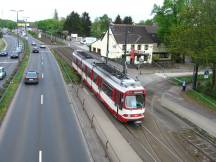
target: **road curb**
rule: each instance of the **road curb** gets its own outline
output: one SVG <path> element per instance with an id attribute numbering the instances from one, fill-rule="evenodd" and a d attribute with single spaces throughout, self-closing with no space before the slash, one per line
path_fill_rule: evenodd
<path id="1" fill-rule="evenodd" d="M 173 101 L 172 101 L 167 97 L 165 97 L 166 93 L 162 95 L 161 100 L 161 105 L 165 108 L 174 113 L 187 120 L 208 133 L 211 136 L 216 137 L 216 132 L 215 123 L 211 120 L 195 112 L 190 110 L 189 108 L 186 108 Z"/>

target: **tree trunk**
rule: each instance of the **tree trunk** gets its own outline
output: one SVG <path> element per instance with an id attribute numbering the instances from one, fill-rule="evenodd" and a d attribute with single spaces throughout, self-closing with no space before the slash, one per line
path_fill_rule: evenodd
<path id="1" fill-rule="evenodd" d="M 213 64 L 212 75 L 212 85 L 213 89 L 216 89 L 216 63 Z"/>
<path id="2" fill-rule="evenodd" d="M 193 90 L 196 90 L 197 86 L 197 81 L 198 73 L 198 69 L 199 65 L 197 63 L 194 65 L 193 78 L 193 85 L 192 86 Z"/>

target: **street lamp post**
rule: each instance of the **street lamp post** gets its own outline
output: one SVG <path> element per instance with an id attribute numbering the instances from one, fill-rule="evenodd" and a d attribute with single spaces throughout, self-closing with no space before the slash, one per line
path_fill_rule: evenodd
<path id="1" fill-rule="evenodd" d="M 109 21 L 108 26 L 107 39 L 107 46 L 106 59 L 106 65 L 108 63 L 108 59 L 109 49 L 109 37 L 110 31 L 109 33 L 110 28 L 109 30 L 110 26 L 110 22 Z"/>
<path id="2" fill-rule="evenodd" d="M 16 12 L 17 20 L 17 42 L 19 47 L 19 39 L 18 26 L 18 18 L 19 14 L 18 16 L 19 12 L 23 12 L 25 10 L 11 10 L 12 12 Z"/>
<path id="3" fill-rule="evenodd" d="M 127 43 L 128 31 L 128 27 L 129 26 L 125 25 L 125 44 L 124 45 L 125 47 L 123 59 L 123 73 L 125 76 L 127 72 L 126 67 L 126 59 L 127 47 Z"/>

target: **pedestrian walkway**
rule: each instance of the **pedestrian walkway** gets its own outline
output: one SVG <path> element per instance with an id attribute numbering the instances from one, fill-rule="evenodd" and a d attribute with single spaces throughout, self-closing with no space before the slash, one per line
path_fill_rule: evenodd
<path id="1" fill-rule="evenodd" d="M 83 110 L 86 111 L 87 115 L 88 115 L 91 122 L 92 127 L 94 127 L 101 141 L 104 145 L 107 153 L 108 154 L 111 161 L 118 162 L 139 162 L 143 161 L 140 158 L 130 145 L 126 140 L 121 134 L 104 112 L 99 104 L 94 98 L 91 93 L 89 93 L 87 89 L 83 87 L 76 87 L 76 88 L 70 91 L 69 94 L 72 93 L 76 93 L 77 95 L 80 99 L 83 104 Z"/>
<path id="2" fill-rule="evenodd" d="M 210 135 L 216 138 L 216 124 L 215 126 L 216 120 L 216 112 L 214 112 L 206 108 L 204 108 L 200 105 L 197 103 L 188 101 L 187 99 L 183 97 L 183 92 L 181 92 L 181 88 L 179 87 L 173 86 L 169 91 L 164 93 L 161 98 L 161 105 L 173 112 L 186 119 L 195 125 L 203 130 L 204 130 Z"/>

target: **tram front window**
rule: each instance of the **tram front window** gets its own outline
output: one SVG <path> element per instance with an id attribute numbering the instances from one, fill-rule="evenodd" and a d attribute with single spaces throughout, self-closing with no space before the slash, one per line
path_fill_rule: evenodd
<path id="1" fill-rule="evenodd" d="M 145 99 L 143 93 L 142 95 L 128 96 L 126 96 L 125 101 L 127 109 L 128 108 L 143 108 L 144 107 L 144 103 Z"/>

